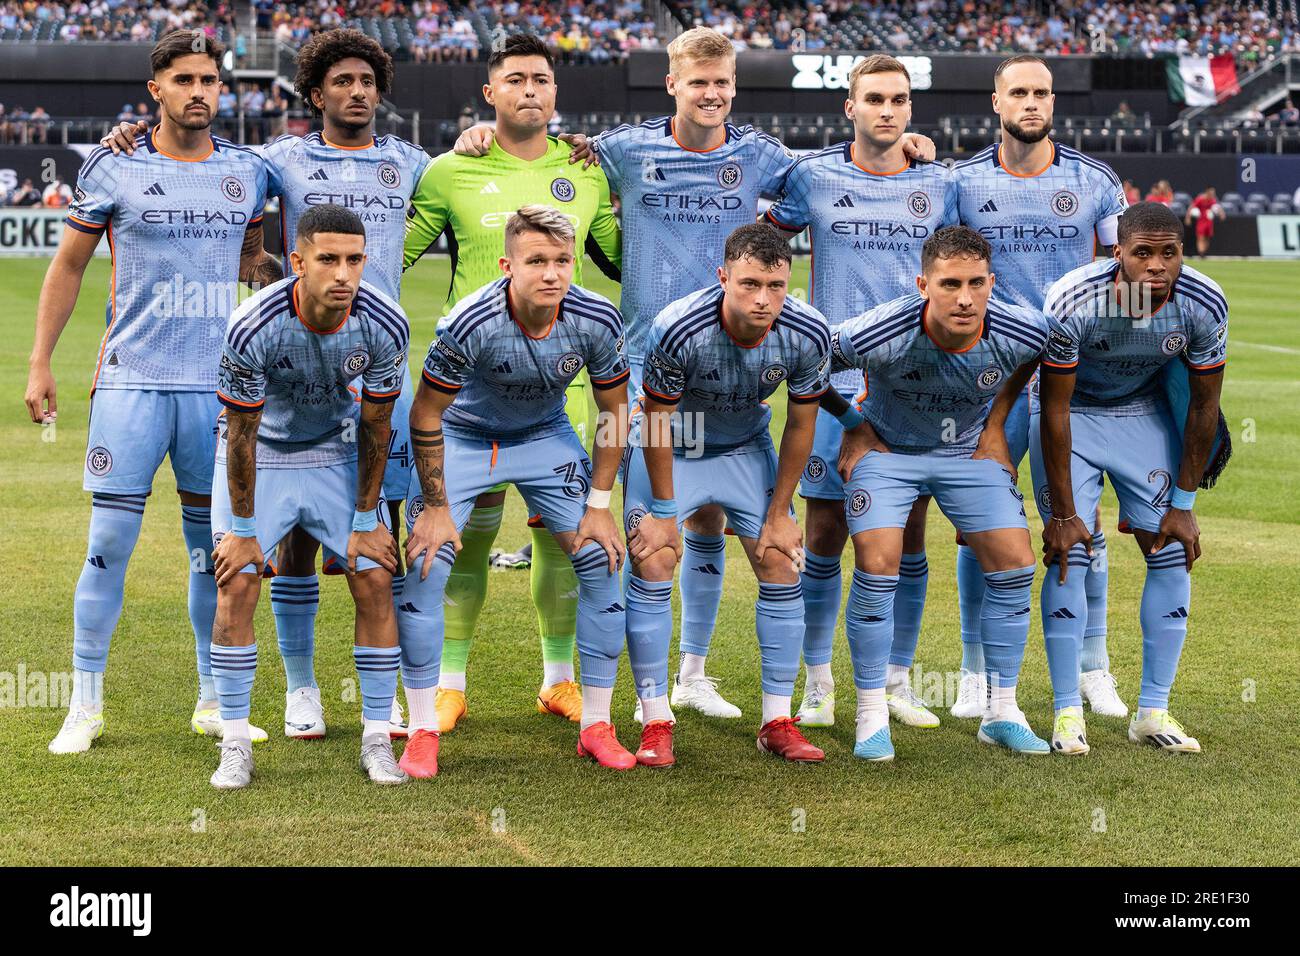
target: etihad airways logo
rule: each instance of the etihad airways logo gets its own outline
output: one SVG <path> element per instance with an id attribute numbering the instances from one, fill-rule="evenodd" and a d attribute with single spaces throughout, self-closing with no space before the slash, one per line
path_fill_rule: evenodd
<path id="1" fill-rule="evenodd" d="M 847 90 L 849 86 L 848 77 L 852 70 L 866 56 L 849 54 L 830 55 L 812 54 L 793 54 L 791 60 L 796 72 L 791 85 L 793 89 L 820 90 Z M 932 62 L 929 56 L 897 56 L 908 72 L 913 91 L 930 89 L 932 82 Z"/>

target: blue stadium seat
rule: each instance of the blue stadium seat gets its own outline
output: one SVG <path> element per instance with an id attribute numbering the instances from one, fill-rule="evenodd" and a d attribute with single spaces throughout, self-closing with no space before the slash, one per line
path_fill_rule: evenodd
<path id="1" fill-rule="evenodd" d="M 1267 213 L 1268 208 L 1266 204 L 1252 201 L 1249 201 L 1242 206 L 1242 213 L 1246 215 L 1261 215 Z"/>

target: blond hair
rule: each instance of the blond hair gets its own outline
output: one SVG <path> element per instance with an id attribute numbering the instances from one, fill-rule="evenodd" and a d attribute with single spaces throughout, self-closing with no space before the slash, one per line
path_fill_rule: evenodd
<path id="1" fill-rule="evenodd" d="M 901 61 L 888 54 L 874 54 L 858 62 L 849 74 L 849 97 L 854 98 L 858 80 L 865 76 L 875 74 L 893 72 L 901 73 L 908 81 L 910 92 L 910 75 Z"/>
<path id="2" fill-rule="evenodd" d="M 525 232 L 533 232 L 545 235 L 555 242 L 572 245 L 575 240 L 575 229 L 571 221 L 562 213 L 553 207 L 537 204 L 521 206 L 508 220 L 505 229 L 505 248 L 509 251 L 515 238 Z"/>
<path id="3" fill-rule="evenodd" d="M 676 75 L 686 61 L 714 61 L 726 59 L 735 60 L 735 49 L 727 38 L 717 30 L 707 27 L 696 27 L 682 33 L 667 45 L 667 51 L 669 58 L 669 72 Z"/>

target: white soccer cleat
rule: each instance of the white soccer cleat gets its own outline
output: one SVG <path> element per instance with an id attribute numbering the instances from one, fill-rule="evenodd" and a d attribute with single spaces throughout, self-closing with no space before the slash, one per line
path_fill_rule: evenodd
<path id="1" fill-rule="evenodd" d="M 1064 755 L 1082 755 L 1088 753 L 1090 748 L 1086 740 L 1086 729 L 1082 707 L 1065 707 L 1056 712 L 1051 743 L 1053 752 Z"/>
<path id="2" fill-rule="evenodd" d="M 835 694 L 833 688 L 819 682 L 812 682 L 806 685 L 803 699 L 797 712 L 800 727 L 829 728 L 834 725 L 835 715 Z"/>
<path id="3" fill-rule="evenodd" d="M 633 716 L 635 721 L 639 724 L 644 725 L 643 712 L 642 704 L 640 698 L 638 697 L 635 704 Z"/>
<path id="4" fill-rule="evenodd" d="M 49 753 L 56 754 L 81 753 L 89 750 L 93 741 L 102 735 L 105 724 L 102 713 L 91 714 L 79 705 L 76 709 L 69 711 L 59 732 L 48 746 Z"/>
<path id="5" fill-rule="evenodd" d="M 219 708 L 200 709 L 197 704 L 191 719 L 191 728 L 193 732 L 199 735 L 215 737 L 220 740 L 224 738 L 224 727 L 220 714 Z M 268 735 L 265 729 L 249 724 L 250 736 L 253 743 L 265 743 L 268 739 Z"/>
<path id="6" fill-rule="evenodd" d="M 211 785 L 218 789 L 239 789 L 247 787 L 251 783 L 254 767 L 251 746 L 244 741 L 223 742 L 219 746 L 221 753 L 219 766 L 210 779 Z"/>
<path id="7" fill-rule="evenodd" d="M 886 693 L 886 701 L 890 718 L 907 726 L 919 728 L 934 728 L 940 725 L 940 719 L 925 706 L 924 702 L 916 695 L 910 684 L 904 683 L 893 693 Z"/>
<path id="8" fill-rule="evenodd" d="M 297 739 L 320 739 L 326 735 L 326 726 L 324 720 L 319 688 L 303 687 L 286 694 L 286 704 L 284 720 L 284 733 L 286 737 Z"/>
<path id="9" fill-rule="evenodd" d="M 683 681 L 679 672 L 675 677 L 670 699 L 670 707 L 677 708 L 693 709 L 707 716 L 722 718 L 737 718 L 742 716 L 742 710 L 725 700 L 717 690 L 718 679 L 706 676 L 688 679 Z"/>
<path id="10" fill-rule="evenodd" d="M 361 769 L 367 773 L 372 782 L 382 785 L 396 785 L 406 783 L 410 777 L 401 770 L 393 754 L 391 740 L 386 734 L 373 734 L 362 738 L 360 762 Z"/>
<path id="11" fill-rule="evenodd" d="M 394 739 L 407 738 L 409 733 L 409 725 L 404 715 L 401 703 L 395 694 L 389 722 L 389 736 Z"/>
<path id="12" fill-rule="evenodd" d="M 950 709 L 950 715 L 959 718 L 982 718 L 985 712 L 988 696 L 988 688 L 986 676 L 982 673 L 963 670 L 959 684 L 956 703 Z"/>
<path id="13" fill-rule="evenodd" d="M 1201 748 L 1198 740 L 1189 736 L 1177 721 L 1169 715 L 1167 710 L 1153 710 L 1142 720 L 1136 714 L 1129 723 L 1128 736 L 1130 742 L 1140 744 L 1147 743 L 1165 752 L 1176 753 L 1201 753 Z"/>
<path id="14" fill-rule="evenodd" d="M 1116 678 L 1106 670 L 1094 670 L 1081 673 L 1079 683 L 1082 697 L 1088 702 L 1093 712 L 1103 716 L 1124 718 L 1128 716 L 1128 708 L 1118 694 Z"/>

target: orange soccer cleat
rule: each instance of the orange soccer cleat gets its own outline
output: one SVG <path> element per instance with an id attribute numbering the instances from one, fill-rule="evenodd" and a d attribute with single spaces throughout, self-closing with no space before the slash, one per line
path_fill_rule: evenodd
<path id="1" fill-rule="evenodd" d="M 409 736 L 398 764 L 399 768 L 412 778 L 427 778 L 435 776 L 438 770 L 438 757 L 440 745 L 440 733 L 423 729 L 419 729 Z"/>
<path id="2" fill-rule="evenodd" d="M 660 719 L 651 721 L 643 728 L 640 747 L 635 755 L 637 763 L 652 768 L 675 766 L 675 755 L 673 749 L 673 733 L 676 722 Z"/>
<path id="3" fill-rule="evenodd" d="M 582 696 L 580 687 L 572 680 L 564 680 L 541 690 L 537 697 L 537 708 L 540 713 L 548 713 L 563 717 L 573 722 L 580 722 L 582 713 Z"/>
<path id="4" fill-rule="evenodd" d="M 807 741 L 796 725 L 799 718 L 782 717 L 774 719 L 761 727 L 757 739 L 758 750 L 775 754 L 789 761 L 798 762 L 822 762 L 825 758 L 824 752 Z"/>
<path id="5" fill-rule="evenodd" d="M 466 696 L 464 692 L 456 689 L 439 687 L 436 692 L 435 703 L 435 710 L 438 720 L 440 732 L 448 732 L 454 729 L 460 720 L 466 716 L 467 712 Z"/>
<path id="6" fill-rule="evenodd" d="M 637 762 L 636 757 L 619 743 L 613 725 L 608 722 L 598 722 L 581 731 L 577 748 L 577 755 L 593 759 L 603 767 L 619 770 L 628 770 L 634 768 Z"/>

